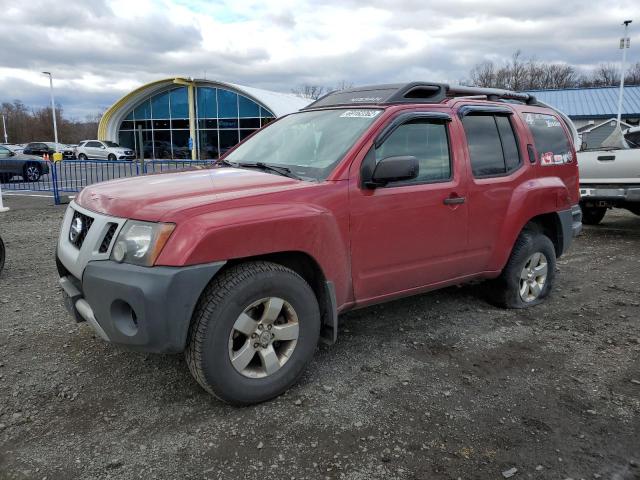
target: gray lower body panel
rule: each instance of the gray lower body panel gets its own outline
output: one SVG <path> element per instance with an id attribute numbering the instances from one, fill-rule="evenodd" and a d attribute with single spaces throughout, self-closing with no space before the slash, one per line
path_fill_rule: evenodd
<path id="1" fill-rule="evenodd" d="M 88 262 L 81 281 L 70 276 L 62 276 L 59 282 L 67 297 L 65 304 L 77 320 L 86 320 L 100 337 L 112 343 L 143 351 L 162 353 L 175 353 L 184 351 L 191 317 L 202 292 L 212 278 L 223 266 L 225 262 L 183 267 L 141 267 L 107 260 Z"/>

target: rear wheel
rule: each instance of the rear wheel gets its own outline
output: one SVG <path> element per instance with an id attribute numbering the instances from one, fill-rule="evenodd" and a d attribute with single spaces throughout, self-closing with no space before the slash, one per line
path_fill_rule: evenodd
<path id="1" fill-rule="evenodd" d="M 84 161 L 88 160 L 88 158 L 85 153 L 80 153 L 78 156 L 78 160 Z"/>
<path id="2" fill-rule="evenodd" d="M 40 179 L 42 172 L 42 167 L 35 163 L 29 163 L 24 166 L 23 173 L 23 180 L 30 182 L 36 182 Z"/>
<path id="3" fill-rule="evenodd" d="M 581 206 L 582 212 L 582 223 L 589 225 L 596 225 L 600 223 L 604 217 L 606 213 L 606 207 L 589 207 Z"/>
<path id="4" fill-rule="evenodd" d="M 293 271 L 278 264 L 267 262 L 252 262 L 232 267 L 213 280 L 202 295 L 193 317 L 188 336 L 186 357 L 191 373 L 204 389 L 221 399 L 233 404 L 244 405 L 266 401 L 284 392 L 297 381 L 312 358 L 319 339 L 320 325 L 319 307 L 313 291 L 303 278 Z"/>
<path id="5" fill-rule="evenodd" d="M 525 230 L 519 235 L 508 262 L 500 276 L 487 284 L 490 302 L 505 308 L 524 308 L 541 303 L 550 292 L 555 278 L 556 256 L 554 245 L 546 235 L 538 232 Z"/>

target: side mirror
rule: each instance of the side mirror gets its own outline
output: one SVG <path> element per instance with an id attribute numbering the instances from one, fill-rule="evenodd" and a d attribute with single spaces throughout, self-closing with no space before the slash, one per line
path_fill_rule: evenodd
<path id="1" fill-rule="evenodd" d="M 370 180 L 365 182 L 366 188 L 374 188 L 384 186 L 390 182 L 408 180 L 417 178 L 419 171 L 419 164 L 416 156 L 395 156 L 385 158 L 378 162 L 371 176 Z"/>
<path id="2" fill-rule="evenodd" d="M 102 144 L 100 148 L 104 150 L 107 148 L 103 145 Z"/>

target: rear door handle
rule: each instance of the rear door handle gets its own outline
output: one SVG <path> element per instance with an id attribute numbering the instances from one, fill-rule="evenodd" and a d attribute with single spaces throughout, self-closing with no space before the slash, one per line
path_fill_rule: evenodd
<path id="1" fill-rule="evenodd" d="M 599 156 L 598 155 L 597 160 L 602 161 L 614 161 L 616 157 L 614 156 L 616 155 L 609 155 L 607 156 Z"/>
<path id="2" fill-rule="evenodd" d="M 448 197 L 444 199 L 443 203 L 446 205 L 455 205 L 462 204 L 466 201 L 465 197 Z"/>

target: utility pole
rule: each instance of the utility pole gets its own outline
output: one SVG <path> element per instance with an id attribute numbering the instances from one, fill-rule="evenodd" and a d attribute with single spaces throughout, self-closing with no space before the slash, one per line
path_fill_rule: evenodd
<path id="1" fill-rule="evenodd" d="M 622 59 L 620 79 L 619 96 L 618 100 L 617 121 L 618 128 L 621 129 L 621 120 L 622 106 L 623 96 L 624 82 L 626 70 L 626 52 L 630 47 L 630 40 L 628 36 L 628 27 L 632 22 L 632 20 L 627 20 L 623 22 L 624 28 L 624 35 L 620 42 L 620 49 L 622 49 Z"/>
<path id="2" fill-rule="evenodd" d="M 55 105 L 53 87 L 52 78 L 52 74 L 49 72 L 41 72 L 44 74 L 49 76 L 50 84 L 50 88 L 51 106 L 52 110 L 53 122 L 55 142 L 55 150 L 57 153 L 59 149 L 58 146 L 58 135 L 56 117 Z"/>
<path id="3" fill-rule="evenodd" d="M 6 126 L 5 114 L 3 112 L 2 116 L 3 126 L 5 143 L 8 143 L 8 137 L 7 133 Z"/>

